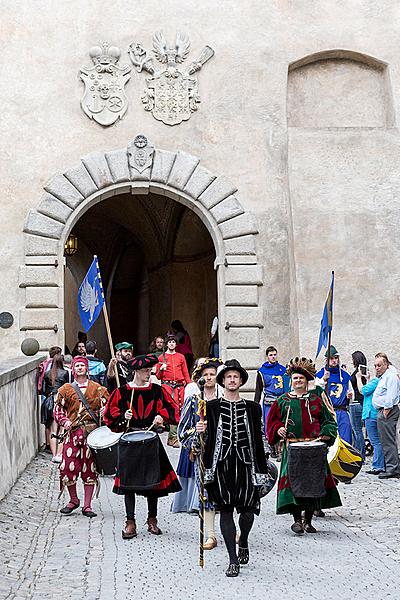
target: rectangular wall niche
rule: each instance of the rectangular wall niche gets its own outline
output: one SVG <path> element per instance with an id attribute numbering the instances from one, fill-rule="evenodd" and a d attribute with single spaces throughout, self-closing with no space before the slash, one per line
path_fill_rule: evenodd
<path id="1" fill-rule="evenodd" d="M 290 66 L 288 76 L 288 95 L 287 104 L 288 126 L 304 128 L 343 128 L 358 127 L 385 128 L 390 126 L 392 112 L 390 86 L 385 64 L 374 62 L 367 62 L 339 56 L 324 56 L 311 60 L 304 59 Z"/>

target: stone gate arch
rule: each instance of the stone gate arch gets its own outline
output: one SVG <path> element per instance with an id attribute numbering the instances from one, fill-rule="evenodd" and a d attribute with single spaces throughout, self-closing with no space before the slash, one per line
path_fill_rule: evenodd
<path id="1" fill-rule="evenodd" d="M 53 176 L 44 187 L 44 193 L 37 208 L 29 211 L 24 228 L 24 264 L 20 268 L 21 307 L 20 324 L 21 338 L 36 337 L 43 351 L 55 344 L 64 345 L 64 268 L 64 244 L 73 226 L 89 208 L 107 198 L 121 193 L 146 195 L 151 192 L 174 199 L 195 212 L 203 222 L 212 237 L 216 251 L 215 268 L 217 272 L 218 308 L 220 323 L 220 340 L 223 358 L 237 357 L 252 373 L 248 385 L 249 390 L 254 387 L 255 372 L 262 358 L 260 343 L 260 330 L 263 326 L 263 311 L 259 304 L 259 288 L 263 283 L 262 268 L 257 262 L 256 242 L 257 228 L 254 216 L 244 209 L 236 186 L 224 176 L 214 174 L 202 165 L 199 158 L 182 151 L 171 151 L 155 148 L 150 165 L 141 173 L 130 165 L 127 148 L 105 152 L 95 152 L 83 157 L 76 166 Z"/>

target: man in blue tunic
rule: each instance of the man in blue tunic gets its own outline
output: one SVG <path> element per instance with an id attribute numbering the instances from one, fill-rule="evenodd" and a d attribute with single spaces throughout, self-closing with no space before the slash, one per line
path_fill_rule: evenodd
<path id="1" fill-rule="evenodd" d="M 265 430 L 266 420 L 271 406 L 284 392 L 288 391 L 288 378 L 286 374 L 286 368 L 278 362 L 278 353 L 276 347 L 270 346 L 266 350 L 266 360 L 257 372 L 255 396 L 254 401 L 258 403 L 262 402 L 263 420 Z"/>
<path id="2" fill-rule="evenodd" d="M 330 347 L 330 355 L 328 361 L 328 351 L 324 354 L 327 359 L 327 366 L 319 370 L 316 376 L 320 384 L 324 386 L 328 381 L 328 396 L 335 410 L 337 421 L 339 436 L 348 443 L 352 444 L 352 431 L 348 409 L 349 400 L 353 392 L 351 382 L 351 376 L 344 369 L 340 368 L 340 357 L 338 352 L 332 344 Z"/>

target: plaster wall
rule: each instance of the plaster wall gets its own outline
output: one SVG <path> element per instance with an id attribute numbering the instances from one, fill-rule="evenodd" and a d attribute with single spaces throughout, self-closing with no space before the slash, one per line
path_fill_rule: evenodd
<path id="1" fill-rule="evenodd" d="M 22 232 L 28 208 L 37 208 L 45 182 L 55 173 L 65 171 L 87 153 L 123 148 L 137 133 L 144 133 L 159 148 L 184 151 L 201 158 L 202 164 L 213 172 L 225 175 L 238 187 L 242 206 L 255 214 L 258 229 L 257 256 L 264 273 L 259 306 L 263 307 L 264 328 L 260 330 L 260 348 L 270 343 L 280 346 L 282 359 L 298 350 L 313 355 L 331 269 L 337 267 L 335 339 L 350 352 L 357 341 L 370 354 L 376 349 L 385 350 L 399 362 L 397 338 L 399 316 L 396 260 L 398 253 L 396 234 L 398 194 L 396 157 L 398 142 L 396 122 L 400 99 L 400 60 L 398 51 L 400 8 L 395 0 L 374 2 L 367 0 L 317 0 L 305 3 L 228 0 L 220 5 L 210 0 L 198 3 L 173 0 L 167 3 L 116 0 L 112 4 L 73 0 L 65 3 L 42 0 L 31 2 L 16 0 L 2 4 L 2 40 L 0 101 L 3 107 L 0 192 L 0 268 L 7 293 L 0 296 L 0 311 L 9 310 L 16 318 L 15 326 L 0 333 L 0 356 L 19 353 L 20 338 L 18 309 L 26 304 L 25 291 L 19 287 L 18 270 L 24 259 Z M 87 50 L 104 39 L 122 48 L 121 65 L 129 61 L 126 46 L 135 39 L 150 49 L 152 32 L 161 29 L 172 42 L 176 30 L 188 31 L 192 44 L 191 60 L 209 43 L 217 53 L 199 74 L 201 106 L 189 121 L 171 129 L 144 111 L 140 100 L 146 77 L 134 71 L 126 89 L 130 104 L 124 119 L 106 129 L 89 120 L 79 107 L 84 85 L 78 79 L 79 68 L 90 61 Z M 316 110 L 317 126 L 326 129 L 316 136 L 302 127 L 313 127 L 312 112 L 307 123 L 288 120 L 294 131 L 287 128 L 288 67 L 303 57 L 337 47 L 377 58 L 387 64 L 392 102 L 389 118 L 379 72 L 369 77 L 366 68 L 350 65 L 367 91 L 372 89 L 370 126 L 381 128 L 381 133 L 364 131 L 331 133 L 330 127 L 364 127 L 346 118 L 338 125 L 328 119 L 326 110 Z M 330 96 L 330 78 L 322 80 L 320 98 Z M 335 210 L 326 211 L 326 195 L 335 200 Z M 336 94 L 328 99 L 333 107 L 341 104 L 342 98 Z M 353 321 L 355 315 L 366 315 L 361 328 Z M 382 259 L 382 247 L 386 252 L 381 268 L 372 268 Z M 305 107 L 312 97 L 308 90 L 303 98 Z M 355 240 L 363 249 L 357 258 Z M 358 96 L 345 101 L 350 108 Z M 349 87 L 355 79 L 348 73 Z M 239 332 L 246 344 L 245 330 Z"/>

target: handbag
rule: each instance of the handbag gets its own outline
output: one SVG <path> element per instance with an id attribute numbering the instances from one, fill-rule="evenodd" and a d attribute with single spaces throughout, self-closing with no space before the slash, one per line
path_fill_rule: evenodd
<path id="1" fill-rule="evenodd" d="M 54 418 L 53 412 L 54 410 L 54 394 L 51 394 L 45 398 L 42 402 L 41 407 L 41 423 L 45 425 L 45 426 L 49 426 Z"/>

